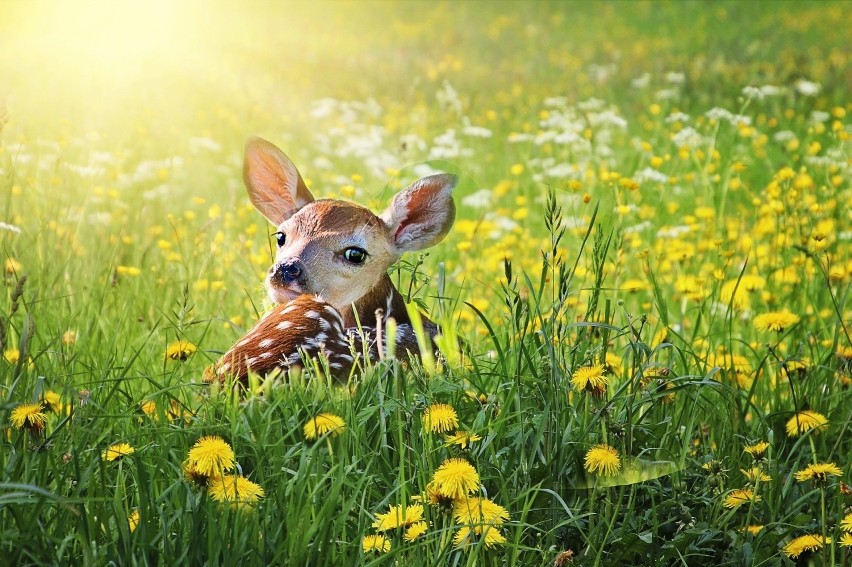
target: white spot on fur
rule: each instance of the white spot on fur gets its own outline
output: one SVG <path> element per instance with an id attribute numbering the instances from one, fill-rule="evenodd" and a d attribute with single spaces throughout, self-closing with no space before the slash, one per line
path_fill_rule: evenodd
<path id="1" fill-rule="evenodd" d="M 258 344 L 259 348 L 266 348 L 272 345 L 274 341 L 271 339 L 262 339 Z"/>
<path id="2" fill-rule="evenodd" d="M 257 360 L 257 357 L 251 357 L 246 360 L 246 363 L 247 367 L 251 367 Z"/>
<path id="3" fill-rule="evenodd" d="M 305 313 L 305 317 L 312 319 L 319 319 L 320 315 L 317 311 L 313 310 L 310 310 Z"/>
<path id="4" fill-rule="evenodd" d="M 291 327 L 294 324 L 290 321 L 284 321 L 275 326 L 277 327 L 276 328 L 281 330 L 285 330 Z"/>

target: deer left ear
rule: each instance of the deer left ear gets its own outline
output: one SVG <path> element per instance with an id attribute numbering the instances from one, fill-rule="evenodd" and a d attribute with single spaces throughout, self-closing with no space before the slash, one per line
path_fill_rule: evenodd
<path id="1" fill-rule="evenodd" d="M 449 231 L 455 219 L 455 208 L 451 193 L 459 178 L 451 174 L 439 174 L 422 178 L 394 196 L 391 205 L 379 216 L 388 227 L 392 239 L 400 255 L 405 252 L 421 250 L 434 245 L 441 241 Z"/>

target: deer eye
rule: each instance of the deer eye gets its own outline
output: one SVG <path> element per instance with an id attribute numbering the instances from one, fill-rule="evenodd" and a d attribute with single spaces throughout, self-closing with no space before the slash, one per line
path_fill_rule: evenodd
<path id="1" fill-rule="evenodd" d="M 278 231 L 278 232 L 273 233 L 273 236 L 276 236 L 277 242 L 278 247 L 283 247 L 286 243 L 286 234 L 282 232 Z"/>
<path id="2" fill-rule="evenodd" d="M 361 264 L 367 259 L 368 253 L 364 249 L 357 247 L 351 247 L 344 250 L 343 256 L 346 260 L 354 264 Z"/>

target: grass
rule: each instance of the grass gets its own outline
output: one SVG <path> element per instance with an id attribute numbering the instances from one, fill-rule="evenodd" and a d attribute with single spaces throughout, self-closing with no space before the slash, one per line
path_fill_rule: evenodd
<path id="1" fill-rule="evenodd" d="M 0 310 L 0 552 L 11 565 L 274 564 L 554 565 L 701 565 L 849 565 L 850 452 L 852 337 L 849 155 L 848 8 L 844 3 L 537 3 L 534 11 L 511 4 L 318 4 L 180 5 L 169 17 L 124 5 L 7 4 L 0 28 L 9 44 L 0 57 L 0 76 L 9 77 L 0 144 L 0 252 L 4 266 Z M 272 230 L 251 207 L 239 180 L 241 143 L 257 133 L 287 150 L 317 196 L 351 199 L 381 211 L 396 190 L 437 166 L 461 172 L 455 227 L 447 239 L 427 254 L 405 257 L 391 274 L 406 297 L 464 340 L 463 357 L 450 348 L 435 369 L 382 361 L 344 389 L 304 376 L 253 384 L 248 396 L 201 383 L 202 372 L 268 308 L 260 282 L 274 254 Z M 392 505 L 414 506 L 448 458 L 463 458 L 477 470 L 481 494 L 508 511 L 509 518 L 460 543 L 461 523 L 446 506 L 425 504 L 426 533 L 409 542 L 400 528 L 388 530 L 389 552 L 364 551 L 363 540 Z M 263 488 L 259 502 L 235 507 L 212 500 L 209 490 L 187 479 L 182 466 L 196 440 L 219 435 L 234 449 L 239 473 Z M 449 404 L 457 414 L 458 429 L 478 436 L 464 448 L 427 429 L 422 416 L 432 404 Z M 311 441 L 303 425 L 322 412 L 342 417 L 346 428 Z M 16 422 L 22 404 L 45 403 L 46 427 L 34 432 Z M 607 384 L 593 392 L 577 378 L 599 364 Z M 616 468 L 593 468 L 603 444 L 617 452 Z M 101 455 L 116 442 L 132 445 L 134 453 L 110 462 Z M 816 464 L 837 466 L 816 479 L 798 480 Z M 826 418 L 805 432 L 808 410 Z M 165 354 L 187 348 L 185 361 Z"/>

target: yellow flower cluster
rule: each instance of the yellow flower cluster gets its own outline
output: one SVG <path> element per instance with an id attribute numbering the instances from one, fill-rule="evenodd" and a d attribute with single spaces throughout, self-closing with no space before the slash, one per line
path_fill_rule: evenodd
<path id="1" fill-rule="evenodd" d="M 185 476 L 194 483 L 206 486 L 210 497 L 219 502 L 229 504 L 232 508 L 241 509 L 249 509 L 256 505 L 264 495 L 264 490 L 261 486 L 246 478 L 238 475 L 226 474 L 237 466 L 234 452 L 230 445 L 225 440 L 218 436 L 205 436 L 198 440 L 189 451 L 188 456 L 182 466 Z"/>

